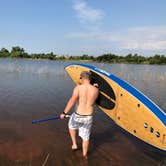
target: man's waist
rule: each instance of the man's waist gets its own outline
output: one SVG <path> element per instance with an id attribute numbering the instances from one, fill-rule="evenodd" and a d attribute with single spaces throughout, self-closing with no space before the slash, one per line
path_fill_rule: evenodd
<path id="1" fill-rule="evenodd" d="M 77 111 L 73 112 L 77 115 L 85 117 L 86 116 L 93 116 L 92 112 L 91 114 L 83 114 L 77 112 Z"/>

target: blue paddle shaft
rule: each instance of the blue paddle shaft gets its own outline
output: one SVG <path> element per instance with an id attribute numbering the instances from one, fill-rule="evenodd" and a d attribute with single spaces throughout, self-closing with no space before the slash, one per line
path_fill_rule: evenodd
<path id="1" fill-rule="evenodd" d="M 53 120 L 57 120 L 60 119 L 60 116 L 53 116 L 55 117 L 41 119 L 37 120 L 32 120 L 32 124 L 44 122 Z M 65 118 L 68 117 L 70 117 L 70 115 L 66 115 Z"/>

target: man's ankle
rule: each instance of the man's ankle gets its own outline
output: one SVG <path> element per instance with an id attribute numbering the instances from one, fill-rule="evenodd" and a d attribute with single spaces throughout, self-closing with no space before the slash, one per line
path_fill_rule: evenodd
<path id="1" fill-rule="evenodd" d="M 77 148 L 77 144 L 73 144 L 72 146 L 72 150 L 73 149 Z"/>

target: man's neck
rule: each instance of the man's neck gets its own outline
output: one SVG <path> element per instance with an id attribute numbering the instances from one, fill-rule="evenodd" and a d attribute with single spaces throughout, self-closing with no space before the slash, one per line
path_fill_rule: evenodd
<path id="1" fill-rule="evenodd" d="M 86 79 L 84 79 L 83 82 L 83 84 L 90 84 L 90 81 Z"/>

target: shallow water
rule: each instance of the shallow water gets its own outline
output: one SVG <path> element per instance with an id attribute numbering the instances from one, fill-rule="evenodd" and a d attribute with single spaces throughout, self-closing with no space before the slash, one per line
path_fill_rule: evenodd
<path id="1" fill-rule="evenodd" d="M 93 165 L 130 166 L 136 166 L 138 165 L 145 166 L 149 165 L 156 166 L 166 165 L 166 161 L 164 161 L 165 155 L 140 141 L 136 138 L 130 135 L 126 134 L 123 130 L 116 126 L 112 120 L 102 112 L 96 108 L 93 127 L 88 161 L 84 161 L 81 157 L 81 149 L 74 153 L 70 149 L 71 144 L 68 132 L 67 125 L 68 119 L 52 121 L 39 124 L 31 124 L 32 119 L 39 119 L 45 117 L 51 117 L 58 114 L 63 111 L 64 107 L 72 92 L 73 84 L 66 72 L 64 71 L 64 67 L 71 62 L 54 61 L 44 60 L 33 60 L 11 59 L 0 59 L 0 166 L 21 165 L 32 165 L 36 166 L 44 164 L 51 166 L 54 165 L 59 166 L 63 165 L 70 166 Z M 127 81 L 139 89 L 149 97 L 165 111 L 166 109 L 166 66 L 150 65 L 137 65 L 115 64 L 89 63 L 95 66 L 114 74 Z M 81 140 L 78 138 L 80 149 L 81 147 Z"/>

